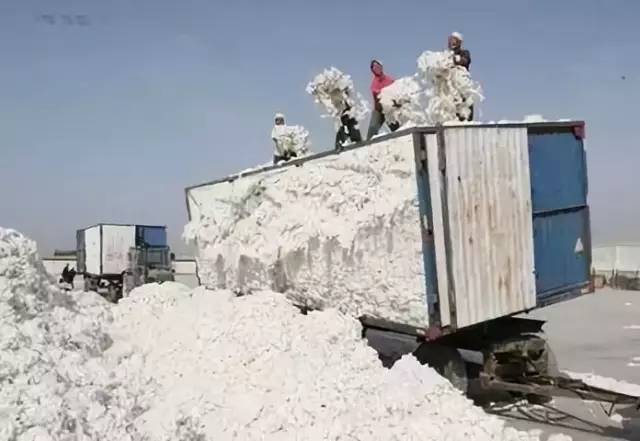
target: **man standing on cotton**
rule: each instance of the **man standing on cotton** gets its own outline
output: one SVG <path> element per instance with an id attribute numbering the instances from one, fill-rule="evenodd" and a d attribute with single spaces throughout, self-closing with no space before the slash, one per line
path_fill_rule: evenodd
<path id="1" fill-rule="evenodd" d="M 470 52 L 467 50 L 462 48 L 463 40 L 463 36 L 458 32 L 453 32 L 448 39 L 448 47 L 453 53 L 454 59 L 454 63 L 459 66 L 461 66 L 468 70 L 470 66 L 471 61 Z"/>
<path id="2" fill-rule="evenodd" d="M 297 157 L 297 153 L 291 149 L 285 143 L 288 130 L 285 121 L 285 116 L 281 113 L 275 113 L 275 124 L 272 130 L 271 137 L 275 144 L 273 163 L 277 164 L 282 161 L 288 161 L 293 157 Z"/>
<path id="3" fill-rule="evenodd" d="M 455 65 L 463 67 L 468 71 L 469 71 L 471 60 L 470 52 L 462 47 L 463 43 L 463 37 L 461 33 L 457 32 L 453 32 L 448 39 L 448 48 L 452 51 Z M 466 119 L 463 115 L 458 115 L 459 121 L 472 121 L 474 109 L 472 104 L 469 109 L 469 115 Z"/>

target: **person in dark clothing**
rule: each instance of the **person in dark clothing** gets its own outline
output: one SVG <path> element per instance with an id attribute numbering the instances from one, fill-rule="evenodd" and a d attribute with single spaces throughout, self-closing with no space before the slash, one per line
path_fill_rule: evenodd
<path id="1" fill-rule="evenodd" d="M 456 31 L 449 36 L 448 41 L 448 45 L 449 49 L 453 52 L 454 56 L 454 61 L 455 65 L 461 66 L 468 70 L 470 69 L 471 59 L 470 52 L 462 47 L 463 42 L 463 38 L 461 34 Z"/>
<path id="2" fill-rule="evenodd" d="M 74 289 L 74 281 L 76 274 L 77 274 L 75 269 L 73 267 L 68 273 L 68 282 L 71 286 L 72 289 Z"/>
<path id="3" fill-rule="evenodd" d="M 358 127 L 358 121 L 350 115 L 350 107 L 346 105 L 341 117 L 341 125 L 336 135 L 335 144 L 335 149 L 339 150 L 349 141 L 352 143 L 357 143 L 362 141 L 362 137 Z"/>
<path id="4" fill-rule="evenodd" d="M 67 263 L 63 269 L 60 280 L 60 282 L 68 283 L 67 282 L 69 275 L 69 266 Z"/>
<path id="5" fill-rule="evenodd" d="M 471 60 L 470 52 L 462 47 L 463 43 L 463 36 L 458 32 L 453 32 L 448 39 L 448 47 L 453 53 L 454 61 L 454 65 L 464 67 L 468 72 L 470 68 Z M 457 116 L 460 121 L 473 121 L 474 106 L 472 105 L 469 110 L 470 112 L 467 118 L 459 114 Z"/>
<path id="6" fill-rule="evenodd" d="M 65 283 L 70 285 L 73 290 L 74 287 L 74 279 L 76 275 L 76 271 L 74 268 L 70 269 L 68 263 L 64 268 L 62 272 L 61 277 L 59 280 L 59 283 Z"/>

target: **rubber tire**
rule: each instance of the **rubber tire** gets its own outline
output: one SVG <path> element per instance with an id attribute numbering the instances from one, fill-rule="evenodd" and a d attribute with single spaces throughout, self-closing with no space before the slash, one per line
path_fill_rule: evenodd
<path id="1" fill-rule="evenodd" d="M 117 303 L 119 299 L 121 296 L 119 292 L 119 287 L 114 284 L 110 284 L 108 287 L 107 300 L 112 303 Z"/>
<path id="2" fill-rule="evenodd" d="M 546 349 L 548 356 L 548 361 L 547 374 L 550 376 L 558 376 L 561 374 L 555 353 L 552 350 L 546 341 Z"/>
<path id="3" fill-rule="evenodd" d="M 547 376 L 559 376 L 560 372 L 555 354 L 551 349 L 549 343 L 545 341 L 545 349 L 547 353 Z M 532 394 L 526 395 L 527 401 L 531 404 L 546 404 L 553 401 L 553 397 L 542 395 Z"/>
<path id="4" fill-rule="evenodd" d="M 449 381 L 457 389 L 466 394 L 468 390 L 468 379 L 466 366 L 464 361 L 458 350 L 452 347 L 434 344 L 422 343 L 414 353 L 414 355 L 421 364 L 426 364 L 435 370 Z"/>

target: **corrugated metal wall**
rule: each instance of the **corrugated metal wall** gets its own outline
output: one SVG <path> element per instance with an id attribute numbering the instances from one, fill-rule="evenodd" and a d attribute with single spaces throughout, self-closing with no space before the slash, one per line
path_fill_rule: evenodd
<path id="1" fill-rule="evenodd" d="M 438 278 L 447 277 L 450 300 L 454 299 L 453 322 L 459 328 L 531 308 L 536 305 L 535 288 L 530 177 L 526 128 L 466 127 L 444 129 L 444 146 L 440 145 L 440 167 L 445 169 L 437 183 L 431 178 L 432 184 L 443 186 L 443 209 L 448 272 L 438 269 Z"/>

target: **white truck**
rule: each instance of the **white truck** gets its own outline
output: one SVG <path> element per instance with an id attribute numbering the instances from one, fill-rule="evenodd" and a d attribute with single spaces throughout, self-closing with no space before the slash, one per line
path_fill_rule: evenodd
<path id="1" fill-rule="evenodd" d="M 146 283 L 173 280 L 170 249 L 167 244 L 166 226 L 122 224 L 109 224 L 101 223 L 77 231 L 77 271 L 84 276 L 85 291 L 106 291 L 106 298 L 115 303 L 133 287 Z"/>

